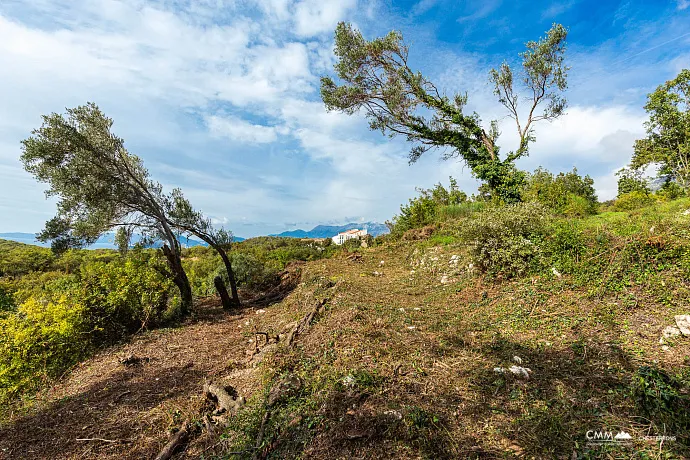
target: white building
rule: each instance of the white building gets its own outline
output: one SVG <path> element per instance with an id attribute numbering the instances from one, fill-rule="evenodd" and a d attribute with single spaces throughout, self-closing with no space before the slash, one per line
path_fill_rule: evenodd
<path id="1" fill-rule="evenodd" d="M 359 238 L 363 237 L 367 235 L 367 230 L 365 229 L 361 230 L 357 229 L 352 229 L 347 231 L 340 233 L 332 238 L 333 243 L 337 245 L 341 245 L 346 241 L 355 238 Z"/>

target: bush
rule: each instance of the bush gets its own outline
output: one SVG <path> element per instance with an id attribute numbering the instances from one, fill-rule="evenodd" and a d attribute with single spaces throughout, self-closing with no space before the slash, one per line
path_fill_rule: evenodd
<path id="1" fill-rule="evenodd" d="M 478 268 L 492 275 L 500 274 L 507 277 L 523 275 L 541 264 L 541 251 L 539 245 L 547 231 L 550 217 L 546 208 L 539 203 L 520 203 L 506 206 L 490 208 L 478 214 L 467 222 L 460 230 L 462 238 L 472 244 L 471 253 L 474 263 Z"/>
<path id="2" fill-rule="evenodd" d="M 576 271 L 581 258 L 586 252 L 587 248 L 585 241 L 585 237 L 578 221 L 561 220 L 554 223 L 549 230 L 549 234 L 544 243 L 545 252 L 549 255 L 553 266 L 565 273 L 570 273 Z"/>
<path id="3" fill-rule="evenodd" d="M 664 425 L 671 430 L 683 432 L 690 428 L 690 419 L 686 416 L 690 410 L 690 397 L 685 390 L 688 386 L 690 374 L 686 370 L 684 375 L 672 376 L 660 369 L 642 365 L 638 370 L 632 385 L 632 392 L 636 405 L 643 415 L 659 425 Z"/>
<path id="4" fill-rule="evenodd" d="M 656 193 L 659 197 L 670 201 L 678 199 L 686 196 L 686 190 L 678 184 L 674 182 L 670 181 L 666 181 L 662 186 Z"/>
<path id="5" fill-rule="evenodd" d="M 26 391 L 33 389 L 43 381 L 57 377 L 96 349 L 114 343 L 127 334 L 162 321 L 172 284 L 154 268 L 155 260 L 137 255 L 126 259 L 116 258 L 109 263 L 99 262 L 85 262 L 78 274 L 54 276 L 39 289 L 35 289 L 14 311 L 4 312 L 0 320 L 0 402 Z"/>
<path id="6" fill-rule="evenodd" d="M 90 348 L 90 343 L 85 341 L 89 328 L 84 321 L 83 306 L 72 302 L 63 296 L 53 301 L 44 302 L 32 299 L 20 305 L 16 314 L 9 315 L 0 321 L 0 401 L 4 401 L 13 396 L 34 388 L 43 380 L 56 378 L 80 359 L 86 356 Z"/>
<path id="7" fill-rule="evenodd" d="M 638 209 L 650 205 L 655 202 L 654 198 L 645 192 L 641 191 L 634 191 L 620 195 L 613 205 L 613 209 L 617 211 L 628 211 Z"/>
<path id="8" fill-rule="evenodd" d="M 523 194 L 524 201 L 536 201 L 548 207 L 559 214 L 575 217 L 582 217 L 589 215 L 596 214 L 598 209 L 598 202 L 592 179 L 588 176 L 583 177 L 578 174 L 576 169 L 566 173 L 560 173 L 556 176 L 542 168 L 538 168 L 528 179 L 526 188 Z"/>
<path id="9" fill-rule="evenodd" d="M 440 183 L 431 189 L 417 189 L 419 196 L 413 199 L 410 199 L 408 205 L 402 205 L 400 209 L 400 214 L 394 217 L 392 222 L 387 222 L 392 234 L 399 236 L 411 229 L 424 227 L 433 223 L 437 222 L 442 212 L 441 209 L 445 209 L 444 213 L 453 212 L 448 210 L 448 207 L 456 206 L 467 201 L 467 195 L 458 188 L 456 180 L 450 177 L 450 186 L 448 190 Z"/>
<path id="10" fill-rule="evenodd" d="M 641 192 L 647 195 L 650 193 L 648 182 L 644 177 L 642 171 L 633 169 L 624 168 L 615 173 L 619 178 L 617 184 L 618 191 L 617 196 L 620 197 L 626 194 L 634 192 Z"/>

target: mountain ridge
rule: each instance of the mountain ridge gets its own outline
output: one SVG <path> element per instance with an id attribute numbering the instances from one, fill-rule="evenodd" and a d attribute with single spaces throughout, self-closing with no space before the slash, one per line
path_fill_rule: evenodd
<path id="1" fill-rule="evenodd" d="M 366 229 L 368 233 L 375 237 L 379 235 L 389 233 L 389 229 L 386 225 L 375 222 L 366 222 L 362 223 L 351 223 L 340 225 L 318 225 L 308 231 L 300 229 L 282 232 L 283 233 L 269 235 L 269 236 L 295 238 L 330 238 L 342 232 L 353 229 Z"/>

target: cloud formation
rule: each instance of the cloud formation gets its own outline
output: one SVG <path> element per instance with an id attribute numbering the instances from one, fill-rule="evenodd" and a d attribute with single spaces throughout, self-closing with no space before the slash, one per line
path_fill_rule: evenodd
<path id="1" fill-rule="evenodd" d="M 385 221 L 420 187 L 429 187 L 453 174 L 470 194 L 478 185 L 460 162 L 442 162 L 432 152 L 410 167 L 405 159 L 410 146 L 401 138 L 390 139 L 369 131 L 363 117 L 326 112 L 319 98 L 319 76 L 333 72 L 332 31 L 339 20 L 353 21 L 369 36 L 382 35 L 392 28 L 401 28 L 412 46 L 410 60 L 448 93 L 469 91 L 469 109 L 501 122 L 503 152 L 515 144 L 514 130 L 486 84 L 487 71 L 505 59 L 513 63 L 525 40 L 537 38 L 549 24 L 510 21 L 525 14 L 512 4 L 496 0 L 475 8 L 447 0 L 395 1 L 391 4 L 374 0 L 198 0 L 81 0 L 8 0 L 0 4 L 0 222 L 0 231 L 38 231 L 54 210 L 54 203 L 43 198 L 42 187 L 23 171 L 18 160 L 21 140 L 41 124 L 40 116 L 94 100 L 115 121 L 114 130 L 167 188 L 181 187 L 194 204 L 243 237 L 286 230 L 285 221 L 305 226 L 356 219 Z M 683 20 L 660 14 L 642 21 L 631 14 L 640 8 L 602 12 L 598 35 L 577 13 L 596 6 L 584 0 L 529 13 L 528 17 L 555 16 L 571 25 L 571 108 L 563 119 L 538 127 L 536 145 L 520 166 L 531 169 L 541 164 L 556 171 L 573 167 L 596 178 L 602 199 L 610 197 L 612 171 L 628 162 L 633 140 L 641 134 L 643 95 L 687 65 L 690 37 L 682 38 Z M 687 16 L 681 1 L 669 10 Z M 651 59 L 664 63 L 649 71 Z M 663 44 L 674 38 L 672 51 Z"/>

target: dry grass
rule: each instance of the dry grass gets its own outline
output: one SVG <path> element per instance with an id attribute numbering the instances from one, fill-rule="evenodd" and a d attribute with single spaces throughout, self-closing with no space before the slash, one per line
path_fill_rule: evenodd
<path id="1" fill-rule="evenodd" d="M 298 375 L 303 383 L 302 391 L 272 410 L 259 455 L 273 458 L 593 458 L 632 458 L 635 452 L 645 451 L 648 458 L 682 458 L 689 455 L 687 433 L 671 433 L 683 439 L 661 445 L 637 441 L 625 446 L 586 447 L 585 432 L 590 429 L 625 430 L 636 436 L 663 429 L 640 417 L 630 393 L 630 383 L 638 367 L 651 363 L 672 371 L 688 364 L 689 340 L 678 340 L 665 352 L 658 343 L 662 328 L 673 323 L 673 315 L 689 312 L 658 302 L 642 290 L 597 297 L 573 285 L 566 276 L 490 282 L 466 269 L 467 259 L 461 246 L 408 242 L 361 250 L 361 259 L 334 258 L 305 264 L 299 287 L 281 302 L 264 308 L 262 314 L 249 307 L 238 316 L 224 316 L 215 306 L 195 321 L 176 330 L 155 331 L 87 361 L 51 391 L 32 413 L 17 417 L 0 432 L 0 458 L 150 458 L 165 442 L 171 429 L 198 415 L 203 380 L 210 376 L 232 386 L 249 401 L 222 440 L 219 432 L 199 434 L 180 456 L 247 458 L 256 451 L 250 449 L 237 456 L 227 453 L 253 446 L 265 409 L 265 396 L 273 381 L 288 373 Z M 247 363 L 247 356 L 255 351 L 255 330 L 279 335 L 304 316 L 313 297 L 329 299 L 325 308 L 291 350 L 280 345 L 262 356 L 262 364 Z M 495 374 L 493 368 L 511 366 L 515 355 L 533 372 L 528 381 Z M 150 360 L 131 368 L 123 368 L 117 357 L 129 353 Z M 126 442 L 76 442 L 75 438 L 101 438 Z M 450 261 L 451 255 L 459 255 L 457 268 Z"/>

